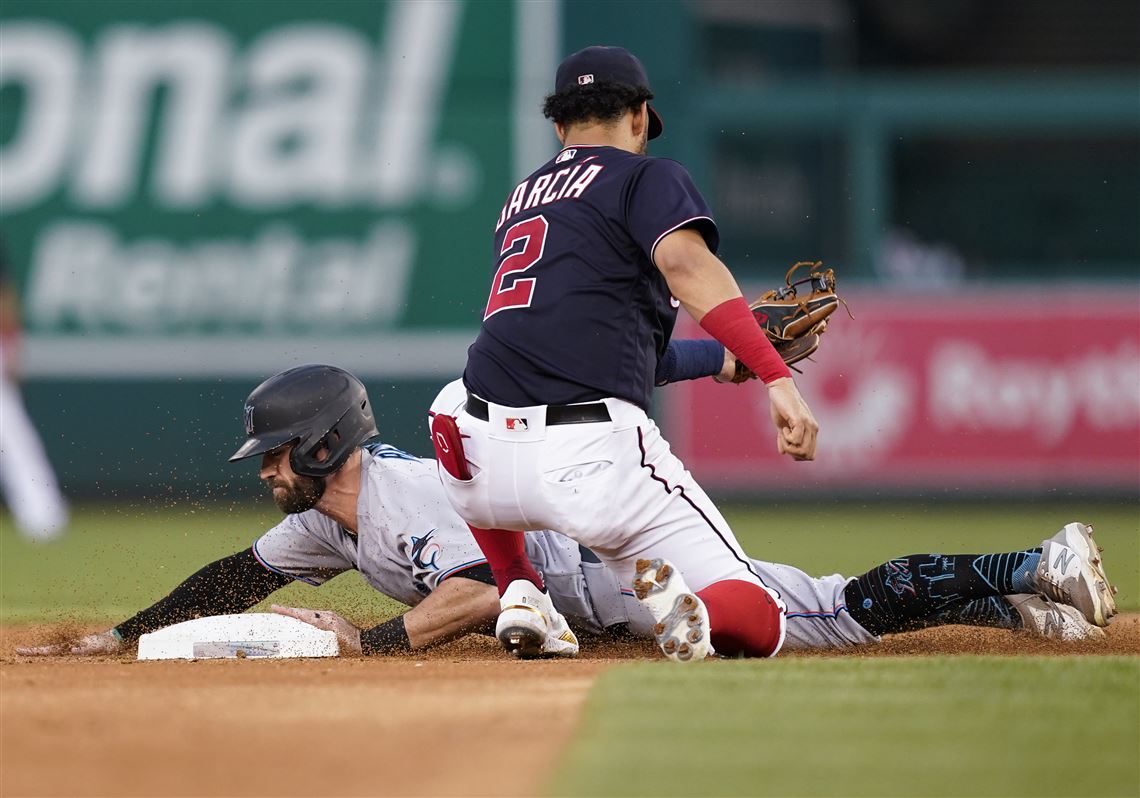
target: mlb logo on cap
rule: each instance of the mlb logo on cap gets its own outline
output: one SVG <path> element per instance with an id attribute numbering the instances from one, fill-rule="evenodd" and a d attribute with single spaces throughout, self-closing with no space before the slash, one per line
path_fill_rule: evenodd
<path id="1" fill-rule="evenodd" d="M 587 85 L 603 86 L 615 84 L 644 90 L 652 100 L 649 82 L 643 65 L 633 54 L 621 47 L 603 46 L 591 46 L 574 53 L 563 60 L 556 71 L 555 80 L 555 93 L 570 92 Z M 663 128 L 661 118 L 652 105 L 648 105 L 649 124 L 648 138 L 653 139 L 661 135 Z"/>

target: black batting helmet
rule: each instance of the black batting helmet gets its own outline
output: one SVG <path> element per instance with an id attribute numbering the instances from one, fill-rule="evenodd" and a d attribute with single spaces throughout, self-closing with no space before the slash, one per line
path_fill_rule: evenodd
<path id="1" fill-rule="evenodd" d="M 286 370 L 264 381 L 247 397 L 244 408 L 244 420 L 247 439 L 228 460 L 232 462 L 263 454 L 291 442 L 295 444 L 290 455 L 290 465 L 295 473 L 311 477 L 325 477 L 339 469 L 358 446 L 378 432 L 365 388 L 356 377 L 343 369 L 326 365 L 305 365 Z M 314 457 L 323 444 L 330 452 L 325 460 L 319 461 Z"/>

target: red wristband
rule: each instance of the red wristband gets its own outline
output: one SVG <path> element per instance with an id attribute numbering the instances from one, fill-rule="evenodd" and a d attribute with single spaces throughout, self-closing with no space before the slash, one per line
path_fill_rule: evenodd
<path id="1" fill-rule="evenodd" d="M 760 378 L 766 384 L 784 377 L 790 377 L 791 373 L 764 333 L 760 329 L 743 297 L 737 297 L 721 303 L 706 313 L 700 322 L 701 327 L 721 343 Z"/>

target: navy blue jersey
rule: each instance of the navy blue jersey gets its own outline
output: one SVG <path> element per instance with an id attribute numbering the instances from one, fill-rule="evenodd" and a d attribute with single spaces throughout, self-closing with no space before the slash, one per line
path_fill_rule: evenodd
<path id="1" fill-rule="evenodd" d="M 615 396 L 647 409 L 658 361 L 668 344 L 679 306 L 653 261 L 654 248 L 666 234 L 686 226 L 698 228 L 713 253 L 718 246 L 718 234 L 709 209 L 684 167 L 675 161 L 638 155 L 609 146 L 575 146 L 566 148 L 518 185 L 510 194 L 497 221 L 494 240 L 496 270 L 479 337 L 469 349 L 464 381 L 469 390 L 486 400 L 509 406 L 577 403 Z"/>

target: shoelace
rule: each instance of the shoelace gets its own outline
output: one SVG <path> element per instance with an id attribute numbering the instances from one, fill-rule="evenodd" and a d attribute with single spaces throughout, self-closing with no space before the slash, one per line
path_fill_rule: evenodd
<path id="1" fill-rule="evenodd" d="M 1064 586 L 1062 582 L 1051 578 L 1047 573 L 1041 580 L 1042 582 L 1040 595 L 1049 601 L 1049 603 L 1055 605 L 1054 599 L 1067 604 L 1071 604 L 1071 589 Z"/>
<path id="2" fill-rule="evenodd" d="M 1057 602 L 1051 597 L 1042 591 L 1041 593 L 1033 594 L 1028 598 L 1021 601 L 1014 607 L 1019 607 L 1029 601 L 1034 597 L 1040 597 L 1044 602 L 1048 610 L 1049 617 L 1044 624 L 1041 631 L 1044 636 L 1051 637 L 1047 634 L 1050 619 L 1062 634 L 1057 639 L 1063 639 L 1063 632 L 1066 623 L 1066 619 Z"/>
<path id="3" fill-rule="evenodd" d="M 1043 599 L 1048 608 L 1050 617 L 1057 625 L 1060 630 L 1064 629 L 1066 623 L 1066 619 L 1057 603 L 1050 596 L 1042 594 Z"/>

